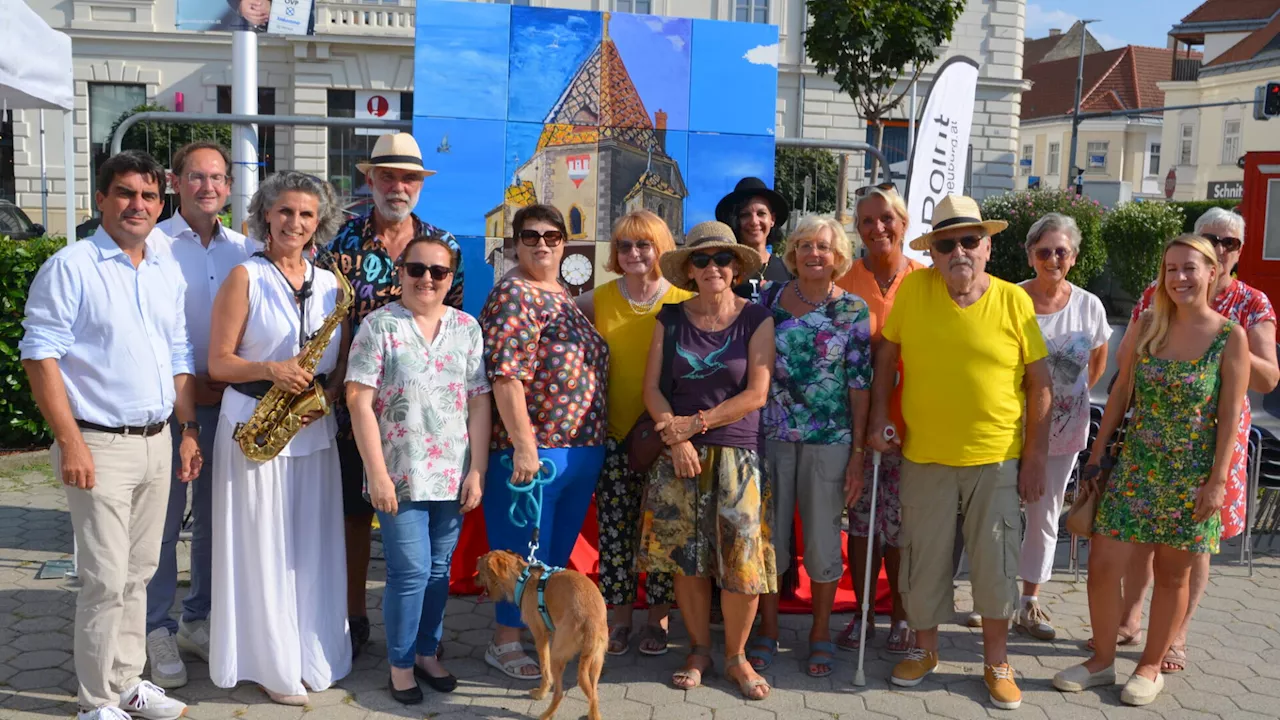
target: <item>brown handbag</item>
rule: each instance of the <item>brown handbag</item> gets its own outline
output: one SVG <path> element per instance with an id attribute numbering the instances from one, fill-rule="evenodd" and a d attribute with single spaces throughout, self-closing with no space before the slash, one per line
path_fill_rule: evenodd
<path id="1" fill-rule="evenodd" d="M 646 410 L 636 421 L 624 441 L 630 472 L 641 474 L 647 472 L 666 447 L 660 434 L 656 429 L 656 422 Z M 664 324 L 664 338 L 662 368 L 659 380 L 659 387 L 664 397 L 670 402 L 673 382 L 671 375 L 675 349 L 676 322 L 672 321 Z"/>
<path id="2" fill-rule="evenodd" d="M 1067 513 L 1065 526 L 1072 535 L 1080 537 L 1091 537 L 1093 533 L 1098 504 L 1103 493 L 1108 485 L 1114 468 L 1117 462 L 1127 436 L 1127 430 L 1130 418 L 1129 412 L 1133 405 L 1136 392 L 1136 373 L 1134 373 L 1134 380 L 1129 399 L 1125 409 L 1125 415 L 1119 427 L 1118 438 L 1111 446 L 1101 460 L 1098 475 L 1094 478 L 1087 478 L 1083 468 L 1078 482 L 1076 495 Z"/>

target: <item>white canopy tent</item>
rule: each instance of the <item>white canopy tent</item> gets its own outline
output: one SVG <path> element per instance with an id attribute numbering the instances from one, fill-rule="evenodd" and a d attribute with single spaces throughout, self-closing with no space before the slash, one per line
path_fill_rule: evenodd
<path id="1" fill-rule="evenodd" d="M 0 0 L 0 109 L 14 109 L 61 110 L 64 115 L 64 153 L 67 242 L 75 242 L 75 181 L 74 78 L 71 39 L 65 34 L 54 30 L 22 0 Z M 42 154 L 42 179 L 44 158 Z"/>

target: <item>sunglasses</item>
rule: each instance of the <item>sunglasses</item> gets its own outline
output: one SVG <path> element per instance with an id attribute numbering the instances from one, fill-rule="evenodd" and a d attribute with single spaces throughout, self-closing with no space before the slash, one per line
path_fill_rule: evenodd
<path id="1" fill-rule="evenodd" d="M 619 254 L 628 254 L 634 250 L 642 254 L 646 254 L 654 248 L 651 242 L 642 240 L 634 242 L 625 240 L 617 241 L 617 249 Z"/>
<path id="2" fill-rule="evenodd" d="M 984 236 L 971 235 L 958 238 L 939 240 L 933 241 L 932 246 L 933 251 L 942 255 L 946 255 L 952 253 L 956 249 L 957 243 L 967 250 L 972 250 L 977 248 Z"/>
<path id="3" fill-rule="evenodd" d="M 870 194 L 874 188 L 887 193 L 897 194 L 896 186 L 891 182 L 885 182 L 877 184 L 864 186 L 855 190 L 854 197 L 861 198 Z"/>
<path id="4" fill-rule="evenodd" d="M 1238 238 L 1226 236 L 1219 236 L 1215 234 L 1207 233 L 1201 235 L 1210 242 L 1215 247 L 1220 247 L 1229 252 L 1236 251 L 1242 247 L 1242 240 Z"/>
<path id="5" fill-rule="evenodd" d="M 446 279 L 455 272 L 449 267 L 438 265 L 428 265 L 424 263 L 416 262 L 404 263 L 403 268 L 408 276 L 415 279 L 419 279 L 429 273 L 432 279 L 436 281 L 440 281 Z"/>
<path id="6" fill-rule="evenodd" d="M 1070 249 L 1059 247 L 1054 249 L 1046 248 L 1040 248 L 1035 251 L 1035 257 L 1042 262 L 1054 257 L 1060 262 L 1064 260 L 1072 254 Z"/>
<path id="7" fill-rule="evenodd" d="M 540 239 L 545 240 L 547 247 L 555 247 L 561 244 L 564 239 L 564 233 L 558 230 L 549 230 L 542 233 L 531 229 L 522 229 L 518 236 L 521 243 L 530 247 L 536 247 L 539 243 Z"/>
<path id="8" fill-rule="evenodd" d="M 689 261 L 696 269 L 705 269 L 713 260 L 718 267 L 727 267 L 736 260 L 736 255 L 733 251 L 727 250 L 723 250 L 713 253 L 695 253 L 690 256 Z"/>

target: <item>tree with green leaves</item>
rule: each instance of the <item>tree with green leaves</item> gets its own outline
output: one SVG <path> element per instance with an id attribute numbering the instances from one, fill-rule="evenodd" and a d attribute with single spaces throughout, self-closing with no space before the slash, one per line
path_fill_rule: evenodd
<path id="1" fill-rule="evenodd" d="M 777 147 L 775 155 L 775 189 L 784 196 L 797 212 L 806 207 L 805 196 L 805 179 L 810 179 L 807 207 L 810 212 L 828 214 L 835 210 L 837 202 L 837 162 L 833 152 L 821 149 Z"/>
<path id="2" fill-rule="evenodd" d="M 939 57 L 942 46 L 950 40 L 954 26 L 965 6 L 965 0 L 807 0 L 806 4 L 813 23 L 806 33 L 805 50 L 821 75 L 832 76 L 843 92 L 849 95 L 867 122 L 876 128 L 876 148 L 882 148 L 885 120 L 901 103 L 910 86 L 927 66 Z M 873 159 L 871 171 L 874 177 L 877 162 Z"/>

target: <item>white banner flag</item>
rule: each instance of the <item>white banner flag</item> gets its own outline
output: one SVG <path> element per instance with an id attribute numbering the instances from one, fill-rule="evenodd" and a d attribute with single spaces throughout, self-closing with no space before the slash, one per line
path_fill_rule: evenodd
<path id="1" fill-rule="evenodd" d="M 909 164 L 906 201 L 910 220 L 904 244 L 930 231 L 933 209 L 948 194 L 963 194 L 979 67 L 973 59 L 957 56 L 946 61 L 939 70 L 930 88 L 918 128 Z M 931 264 L 928 254 L 905 247 L 904 254 L 926 264 Z"/>

